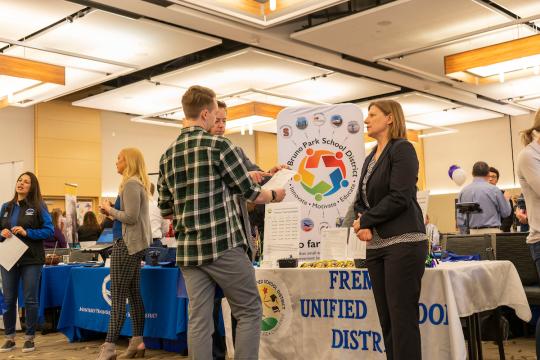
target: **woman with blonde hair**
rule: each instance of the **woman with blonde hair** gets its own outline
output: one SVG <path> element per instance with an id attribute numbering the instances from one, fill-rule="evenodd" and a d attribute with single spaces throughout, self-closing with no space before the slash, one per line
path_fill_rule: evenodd
<path id="1" fill-rule="evenodd" d="M 102 346 L 98 360 L 116 359 L 115 343 L 118 338 L 126 316 L 126 299 L 129 300 L 131 317 L 133 326 L 132 336 L 124 358 L 144 357 L 145 348 L 143 341 L 144 320 L 145 316 L 143 302 L 140 290 L 140 263 L 151 240 L 151 232 L 148 203 L 150 182 L 147 173 L 143 155 L 137 148 L 125 148 L 120 151 L 116 162 L 117 172 L 123 176 L 119 189 L 119 195 L 113 207 L 108 201 L 102 202 L 101 211 L 104 215 L 114 218 L 113 231 L 114 243 L 111 258 L 111 313 L 106 341 Z"/>
<path id="2" fill-rule="evenodd" d="M 540 277 L 540 212 L 535 211 L 540 208 L 540 110 L 536 113 L 533 126 L 522 132 L 522 141 L 525 146 L 523 150 L 519 153 L 517 161 L 517 171 L 519 180 L 525 201 L 527 210 L 523 217 L 528 218 L 529 232 L 526 241 L 528 245 L 539 275 Z M 536 328 L 536 348 L 537 358 L 540 358 L 540 321 L 537 321 Z"/>
<path id="3" fill-rule="evenodd" d="M 416 198 L 419 163 L 414 147 L 406 138 L 405 118 L 400 104 L 392 100 L 380 100 L 371 103 L 368 108 L 368 114 L 365 120 L 368 135 L 377 141 L 377 145 L 366 158 L 362 169 L 357 197 L 354 203 L 354 210 L 358 217 L 354 222 L 354 228 L 359 240 L 367 242 L 367 266 L 371 280 L 375 301 L 383 335 L 387 359 L 421 360 L 421 343 L 419 325 L 419 300 L 422 277 L 424 273 L 428 244 L 422 213 Z"/>

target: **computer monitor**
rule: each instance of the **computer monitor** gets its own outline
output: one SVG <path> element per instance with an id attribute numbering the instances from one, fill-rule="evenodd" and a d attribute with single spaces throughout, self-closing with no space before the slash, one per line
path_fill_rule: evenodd
<path id="1" fill-rule="evenodd" d="M 105 228 L 102 232 L 96 243 L 99 244 L 112 243 L 113 241 L 113 232 L 111 228 Z"/>

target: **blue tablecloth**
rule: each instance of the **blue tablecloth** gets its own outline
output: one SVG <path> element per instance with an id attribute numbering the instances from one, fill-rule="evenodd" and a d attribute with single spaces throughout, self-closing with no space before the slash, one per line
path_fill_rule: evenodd
<path id="1" fill-rule="evenodd" d="M 107 332 L 110 315 L 110 283 L 109 268 L 74 268 L 70 273 L 59 322 L 58 329 L 67 336 L 70 342 L 83 340 L 89 334 L 88 330 L 96 332 Z M 141 288 L 146 314 L 144 336 L 149 337 L 176 340 L 179 334 L 187 332 L 187 299 L 176 296 L 180 272 L 178 268 L 144 267 L 141 272 Z M 128 314 L 120 335 L 131 336 L 131 320 Z"/>
<path id="2" fill-rule="evenodd" d="M 43 266 L 39 296 L 39 303 L 38 322 L 43 324 L 45 310 L 46 308 L 61 307 L 63 303 L 65 291 L 67 286 L 70 272 L 73 268 L 80 266 L 76 264 L 71 264 L 69 265 Z M 19 288 L 18 301 L 20 307 L 24 307 L 24 299 L 22 286 L 22 282 Z"/>

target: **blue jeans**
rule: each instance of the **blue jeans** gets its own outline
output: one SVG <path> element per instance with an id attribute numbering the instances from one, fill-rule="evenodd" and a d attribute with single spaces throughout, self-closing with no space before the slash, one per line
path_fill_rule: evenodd
<path id="1" fill-rule="evenodd" d="M 529 244 L 529 246 L 530 252 L 537 269 L 537 272 L 540 278 L 540 242 L 535 242 L 537 243 Z M 536 350 L 537 358 L 539 358 L 540 360 L 540 318 L 539 318 L 536 324 L 536 328 L 535 332 L 536 336 Z"/>
<path id="2" fill-rule="evenodd" d="M 16 265 L 9 271 L 0 266 L 2 278 L 2 283 L 5 303 L 7 310 L 3 316 L 6 337 L 14 337 L 15 333 L 17 310 L 17 300 L 20 280 L 22 277 L 25 311 L 26 335 L 34 337 L 35 333 L 38 316 L 39 301 L 38 296 L 43 265 Z"/>

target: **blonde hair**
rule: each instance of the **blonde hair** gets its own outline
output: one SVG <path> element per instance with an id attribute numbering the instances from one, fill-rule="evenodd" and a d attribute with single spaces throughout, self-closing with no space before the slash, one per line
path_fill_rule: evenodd
<path id="1" fill-rule="evenodd" d="M 371 102 L 368 107 L 368 111 L 373 106 L 375 106 L 383 112 L 387 116 L 392 115 L 393 120 L 389 127 L 389 139 L 407 138 L 406 130 L 405 117 L 401 105 L 397 102 L 393 100 L 376 100 L 378 101 Z"/>
<path id="2" fill-rule="evenodd" d="M 124 156 L 126 165 L 122 175 L 122 180 L 119 189 L 119 194 L 123 191 L 125 184 L 129 178 L 134 177 L 139 180 L 145 189 L 148 195 L 150 192 L 150 181 L 147 172 L 145 163 L 144 158 L 140 150 L 136 148 L 124 148 L 119 152 Z"/>
<path id="3" fill-rule="evenodd" d="M 536 112 L 535 116 L 534 123 L 532 127 L 526 130 L 521 131 L 521 137 L 522 141 L 525 146 L 531 143 L 534 139 L 533 132 L 535 131 L 540 132 L 540 109 Z"/>

